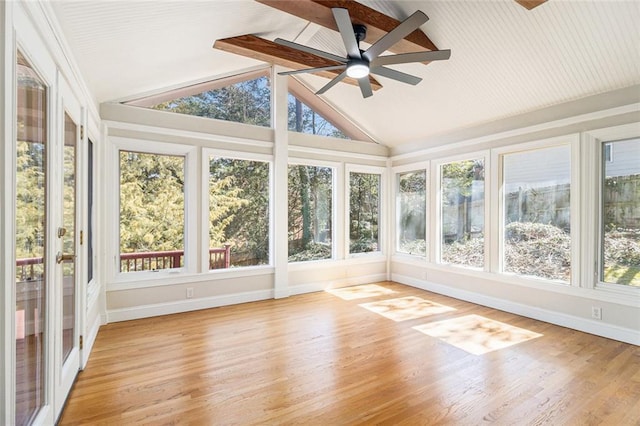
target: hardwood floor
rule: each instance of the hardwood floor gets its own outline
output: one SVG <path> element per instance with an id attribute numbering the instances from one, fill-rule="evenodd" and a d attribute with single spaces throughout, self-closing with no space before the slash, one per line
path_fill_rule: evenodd
<path id="1" fill-rule="evenodd" d="M 640 425 L 640 347 L 598 337 L 397 284 L 380 282 L 378 287 L 372 286 L 333 293 L 325 292 L 106 325 L 100 329 L 87 369 L 80 373 L 59 424 L 205 424 L 290 424 L 323 425 L 367 424 L 409 425 L 428 424 L 474 425 L 491 423 L 501 425 L 541 424 L 566 425 Z M 358 305 L 386 301 L 366 308 Z M 466 350 L 486 353 L 477 355 Z"/>

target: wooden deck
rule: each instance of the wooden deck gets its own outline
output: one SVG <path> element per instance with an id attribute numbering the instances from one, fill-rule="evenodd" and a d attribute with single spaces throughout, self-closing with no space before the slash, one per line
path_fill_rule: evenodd
<path id="1" fill-rule="evenodd" d="M 640 425 L 640 348 L 397 284 L 381 283 L 332 293 L 325 292 L 113 324 L 101 328 L 86 370 L 80 373 L 59 424 L 204 424 L 293 424 L 316 425 L 385 424 L 519 425 L 534 424 L 575 425 Z"/>

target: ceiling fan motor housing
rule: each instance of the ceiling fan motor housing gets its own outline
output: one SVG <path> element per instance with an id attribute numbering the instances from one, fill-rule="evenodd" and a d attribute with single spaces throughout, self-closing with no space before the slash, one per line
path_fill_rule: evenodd
<path id="1" fill-rule="evenodd" d="M 358 44 L 366 38 L 366 34 L 367 30 L 366 26 L 361 24 L 353 24 L 353 29 L 356 40 Z"/>

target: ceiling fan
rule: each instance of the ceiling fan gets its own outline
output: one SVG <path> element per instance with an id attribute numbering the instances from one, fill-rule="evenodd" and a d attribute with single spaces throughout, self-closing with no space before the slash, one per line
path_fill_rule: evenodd
<path id="1" fill-rule="evenodd" d="M 408 18 L 378 40 L 365 50 L 360 49 L 360 42 L 366 38 L 366 26 L 352 23 L 348 10 L 344 8 L 332 8 L 331 10 L 346 49 L 347 54 L 346 58 L 314 48 L 278 38 L 273 41 L 277 44 L 315 55 L 338 63 L 338 65 L 323 66 L 296 70 L 278 73 L 282 75 L 290 75 L 304 73 L 312 73 L 344 69 L 345 70 L 315 93 L 319 95 L 324 93 L 347 76 L 357 80 L 363 97 L 367 98 L 373 95 L 369 74 L 375 74 L 408 84 L 415 85 L 421 82 L 421 78 L 392 69 L 385 66 L 415 62 L 423 62 L 450 59 L 451 50 L 440 50 L 404 53 L 391 55 L 380 55 L 419 27 L 429 19 L 423 12 L 417 11 Z"/>

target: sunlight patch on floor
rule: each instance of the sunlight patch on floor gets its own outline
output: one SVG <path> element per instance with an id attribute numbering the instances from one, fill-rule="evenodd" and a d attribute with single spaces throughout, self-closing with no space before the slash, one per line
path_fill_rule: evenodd
<path id="1" fill-rule="evenodd" d="M 362 285 L 340 288 L 325 290 L 328 292 L 345 300 L 351 300 L 374 297 L 396 293 L 396 291 L 374 284 L 369 284 L 367 285 Z"/>
<path id="2" fill-rule="evenodd" d="M 477 315 L 468 315 L 466 316 L 435 322 L 413 327 L 416 330 L 450 344 L 475 355 L 480 355 L 527 341 L 543 335 L 531 331 L 513 326 Z"/>
<path id="3" fill-rule="evenodd" d="M 455 308 L 450 307 L 426 300 L 419 297 L 411 296 L 406 297 L 361 304 L 359 306 L 398 322 L 452 311 L 455 311 Z"/>

